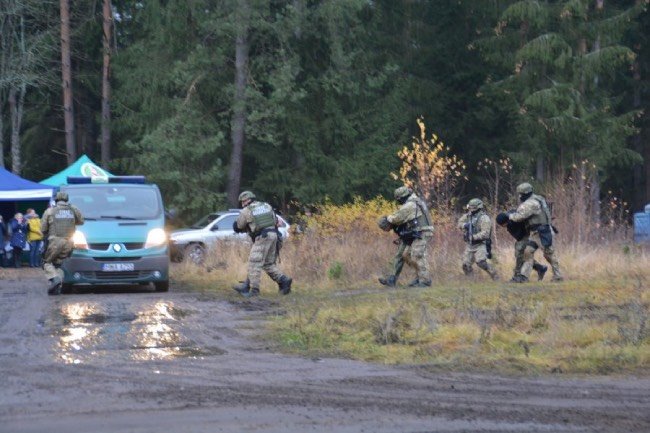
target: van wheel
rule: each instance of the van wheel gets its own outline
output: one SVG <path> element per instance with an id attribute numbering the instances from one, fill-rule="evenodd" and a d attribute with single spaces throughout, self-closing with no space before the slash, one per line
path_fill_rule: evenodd
<path id="1" fill-rule="evenodd" d="M 203 245 L 194 243 L 196 244 L 191 244 L 187 246 L 184 253 L 184 257 L 196 265 L 201 265 L 205 260 L 205 249 Z"/>
<path id="2" fill-rule="evenodd" d="M 63 285 L 62 283 L 61 293 L 71 293 L 73 288 L 73 285 L 68 283 L 64 283 Z"/>
<path id="3" fill-rule="evenodd" d="M 155 282 L 154 284 L 156 293 L 157 292 L 167 292 L 169 289 L 169 282 L 167 279 L 167 281 Z"/>

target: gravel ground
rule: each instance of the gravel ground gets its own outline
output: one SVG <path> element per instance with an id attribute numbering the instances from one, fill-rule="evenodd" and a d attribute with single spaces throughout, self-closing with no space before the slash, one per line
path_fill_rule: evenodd
<path id="1" fill-rule="evenodd" d="M 248 301 L 195 292 L 172 286 L 169 293 L 154 293 L 150 288 L 137 286 L 104 289 L 47 297 L 41 271 L 27 268 L 16 270 L 0 270 L 0 433 L 45 432 L 264 432 L 650 432 L 650 379 L 641 378 L 596 377 L 592 378 L 539 377 L 529 378 L 438 372 L 422 367 L 392 367 L 340 359 L 312 359 L 274 353 L 258 336 L 267 314 L 280 306 L 263 298 Z"/>

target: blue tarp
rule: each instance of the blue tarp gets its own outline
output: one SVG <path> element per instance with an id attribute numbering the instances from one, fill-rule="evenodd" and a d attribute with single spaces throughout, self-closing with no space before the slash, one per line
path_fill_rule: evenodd
<path id="1" fill-rule="evenodd" d="M 105 176 L 112 177 L 113 175 L 95 164 L 90 158 L 85 155 L 83 155 L 74 163 L 62 171 L 40 182 L 42 184 L 57 187 L 67 184 L 67 176 L 83 176 L 87 177 L 96 176 Z"/>
<path id="2" fill-rule="evenodd" d="M 650 212 L 640 212 L 634 214 L 634 241 L 637 243 L 645 243 L 650 242 Z"/>
<path id="3" fill-rule="evenodd" d="M 0 201 L 20 201 L 49 200 L 52 196 L 53 189 L 54 188 L 24 179 L 0 167 Z"/>

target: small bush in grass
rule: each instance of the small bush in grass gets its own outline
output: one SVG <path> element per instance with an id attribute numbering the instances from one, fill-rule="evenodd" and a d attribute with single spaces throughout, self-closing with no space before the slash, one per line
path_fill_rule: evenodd
<path id="1" fill-rule="evenodd" d="M 339 261 L 334 261 L 330 266 L 328 270 L 328 277 L 333 280 L 341 280 L 344 275 L 345 271 L 345 267 L 343 263 Z"/>

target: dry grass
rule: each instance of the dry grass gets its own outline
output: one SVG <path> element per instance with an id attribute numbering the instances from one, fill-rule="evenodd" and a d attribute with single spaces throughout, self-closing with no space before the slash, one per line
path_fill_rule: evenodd
<path id="1" fill-rule="evenodd" d="M 387 289 L 378 284 L 376 277 L 389 270 L 396 246 L 391 243 L 392 235 L 377 230 L 353 231 L 322 237 L 313 232 L 291 237 L 283 249 L 280 267 L 294 278 L 294 293 L 288 297 L 280 297 L 273 282 L 263 277 L 262 296 L 280 300 L 285 312 L 271 321 L 270 330 L 281 348 L 298 353 L 342 356 L 385 363 L 425 363 L 452 369 L 482 369 L 530 372 L 611 373 L 628 372 L 647 373 L 650 362 L 650 302 L 648 253 L 643 249 L 612 242 L 607 245 L 570 247 L 560 244 L 557 248 L 567 281 L 559 284 L 547 282 L 519 285 L 491 282 L 482 271 L 468 279 L 461 274 L 460 261 L 463 245 L 456 231 L 438 229 L 432 246 L 430 260 L 435 283 L 428 289 Z M 205 290 L 219 290 L 229 297 L 237 296 L 229 287 L 238 280 L 245 278 L 248 246 L 219 245 L 203 268 L 184 265 L 175 268 L 174 278 Z M 501 246 L 496 252 L 497 264 L 503 279 L 510 279 L 513 265 L 513 248 L 506 243 L 505 232 L 499 232 Z M 413 271 L 405 270 L 401 283 L 409 281 Z"/>

